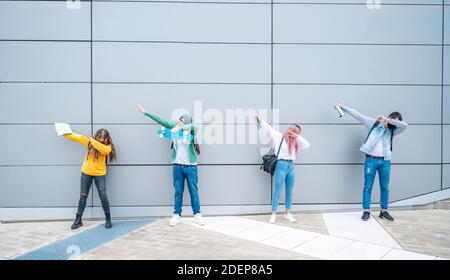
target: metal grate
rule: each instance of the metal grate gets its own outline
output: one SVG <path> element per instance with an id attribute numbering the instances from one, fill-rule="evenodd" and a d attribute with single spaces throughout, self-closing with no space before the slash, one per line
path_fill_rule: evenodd
<path id="1" fill-rule="evenodd" d="M 138 229 L 156 220 L 136 220 L 132 221 L 113 221 L 113 227 L 110 229 L 104 229 L 104 223 L 93 228 L 71 236 L 62 240 L 57 241 L 44 246 L 13 258 L 15 260 L 63 260 L 74 259 L 87 252 L 114 240 L 115 239 Z"/>

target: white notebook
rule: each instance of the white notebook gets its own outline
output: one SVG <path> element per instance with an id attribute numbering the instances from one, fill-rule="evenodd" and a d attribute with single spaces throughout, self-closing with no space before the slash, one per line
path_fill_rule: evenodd
<path id="1" fill-rule="evenodd" d="M 57 131 L 58 136 L 65 135 L 63 134 L 68 134 L 72 133 L 72 131 L 70 125 L 65 123 L 56 123 L 54 124 L 55 128 L 56 133 Z"/>
<path id="2" fill-rule="evenodd" d="M 336 104 L 335 108 L 338 113 L 339 118 L 340 117 L 343 117 L 344 115 L 344 113 L 341 107 L 337 105 Z"/>

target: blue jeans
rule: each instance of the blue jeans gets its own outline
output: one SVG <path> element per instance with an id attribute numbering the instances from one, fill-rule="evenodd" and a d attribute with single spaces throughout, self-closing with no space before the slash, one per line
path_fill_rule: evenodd
<path id="1" fill-rule="evenodd" d="M 274 191 L 272 201 L 272 212 L 276 212 L 278 206 L 280 194 L 282 190 L 283 184 L 285 182 L 286 190 L 286 196 L 285 204 L 286 210 L 290 210 L 292 206 L 292 195 L 293 189 L 295 182 L 295 168 L 293 162 L 287 161 L 279 160 L 276 165 L 274 176 Z"/>
<path id="2" fill-rule="evenodd" d="M 364 168 L 364 177 L 363 204 L 363 210 L 370 210 L 371 200 L 371 194 L 373 186 L 377 171 L 378 171 L 380 186 L 380 206 L 382 210 L 388 210 L 389 192 L 389 186 L 390 176 L 391 164 L 390 160 L 385 160 L 381 158 L 374 158 L 370 156 L 366 156 Z"/>
<path id="3" fill-rule="evenodd" d="M 192 209 L 194 214 L 200 213 L 200 201 L 198 191 L 198 171 L 196 165 L 183 165 L 173 164 L 173 176 L 175 192 L 174 199 L 175 204 L 174 207 L 174 214 L 178 214 L 181 215 L 182 211 L 183 196 L 185 183 L 186 179 L 188 187 L 190 193 Z"/>

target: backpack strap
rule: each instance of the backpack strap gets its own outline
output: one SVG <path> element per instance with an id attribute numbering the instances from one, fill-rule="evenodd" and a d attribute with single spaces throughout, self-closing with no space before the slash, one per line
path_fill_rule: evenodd
<path id="1" fill-rule="evenodd" d="M 366 143 L 368 140 L 370 136 L 370 135 L 375 128 L 381 123 L 377 120 L 373 125 L 368 134 L 364 143 Z"/>
<path id="2" fill-rule="evenodd" d="M 280 142 L 277 154 L 276 155 L 278 160 L 278 158 L 281 148 L 282 144 L 284 140 L 284 136 L 283 136 Z"/>

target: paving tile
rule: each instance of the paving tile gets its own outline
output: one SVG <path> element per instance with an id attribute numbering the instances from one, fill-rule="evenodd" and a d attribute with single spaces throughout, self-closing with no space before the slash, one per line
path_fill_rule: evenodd
<path id="1" fill-rule="evenodd" d="M 394 249 L 391 251 L 381 259 L 386 260 L 432 260 L 436 259 L 436 257 L 428 255 L 411 252 L 397 249 Z"/>
<path id="2" fill-rule="evenodd" d="M 302 254 L 319 258 L 326 259 L 336 253 L 353 243 L 354 241 L 347 239 L 323 235 L 321 235 L 291 250 Z"/>
<path id="3" fill-rule="evenodd" d="M 221 233 L 226 234 L 234 235 L 249 229 L 266 224 L 266 223 L 261 222 L 249 219 L 242 218 L 238 217 L 210 217 L 205 219 L 205 225 L 200 227 Z M 187 219 L 182 221 L 192 225 L 199 226 L 192 222 L 192 220 Z"/>
<path id="4" fill-rule="evenodd" d="M 329 259 L 334 260 L 379 260 L 389 252 L 393 249 L 391 248 L 377 245 L 366 243 L 356 241 L 349 246 L 338 252 L 330 257 Z"/>
<path id="5" fill-rule="evenodd" d="M 391 215 L 395 218 L 395 222 L 389 222 L 376 218 L 386 231 L 388 231 L 394 237 L 397 242 L 401 244 L 404 250 L 430 255 L 438 256 L 444 258 L 450 259 L 450 210 L 433 209 L 431 210 L 419 210 L 397 211 L 390 211 Z"/>
<path id="6" fill-rule="evenodd" d="M 168 225 L 168 219 L 163 219 L 141 229 L 145 234 L 139 237 L 139 245 L 136 244 L 136 237 L 131 235 L 127 235 L 115 240 L 104 246 L 89 252 L 81 257 L 84 259 L 90 259 L 94 260 L 101 259 L 144 259 L 149 260 L 153 259 L 166 260 L 182 259 L 221 260 L 240 259 L 244 260 L 285 259 L 299 260 L 306 259 L 314 259 L 313 257 L 300 254 L 251 241 L 220 233 L 190 224 L 181 223 L 173 228 Z M 125 244 L 125 247 L 117 251 L 117 244 Z"/>
<path id="7" fill-rule="evenodd" d="M 372 218 L 367 221 L 361 221 L 361 212 L 344 212 L 340 213 L 326 213 L 322 214 L 324 220 L 330 235 L 333 236 L 345 238 L 363 242 L 371 243 L 383 246 L 402 249 L 401 247 L 392 237 L 376 220 Z"/>
<path id="8" fill-rule="evenodd" d="M 261 242 L 264 244 L 283 249 L 289 250 L 294 248 L 312 239 L 319 236 L 319 234 L 306 231 L 297 229 L 290 229 L 290 230 L 283 232 L 272 237 L 264 240 Z"/>
<path id="9" fill-rule="evenodd" d="M 319 213 L 292 213 L 297 222 L 292 222 L 284 220 L 282 214 L 279 214 L 275 224 L 281 225 L 297 229 L 300 229 L 308 231 L 315 232 L 323 234 L 328 234 L 326 227 L 321 214 Z M 257 215 L 241 216 L 243 217 L 267 223 L 269 219 L 270 215 L 265 214 L 263 215 Z"/>
<path id="10" fill-rule="evenodd" d="M 253 241 L 259 242 L 287 231 L 291 228 L 277 225 L 269 224 L 267 224 L 267 223 L 241 232 L 235 235 L 237 237 Z"/>

